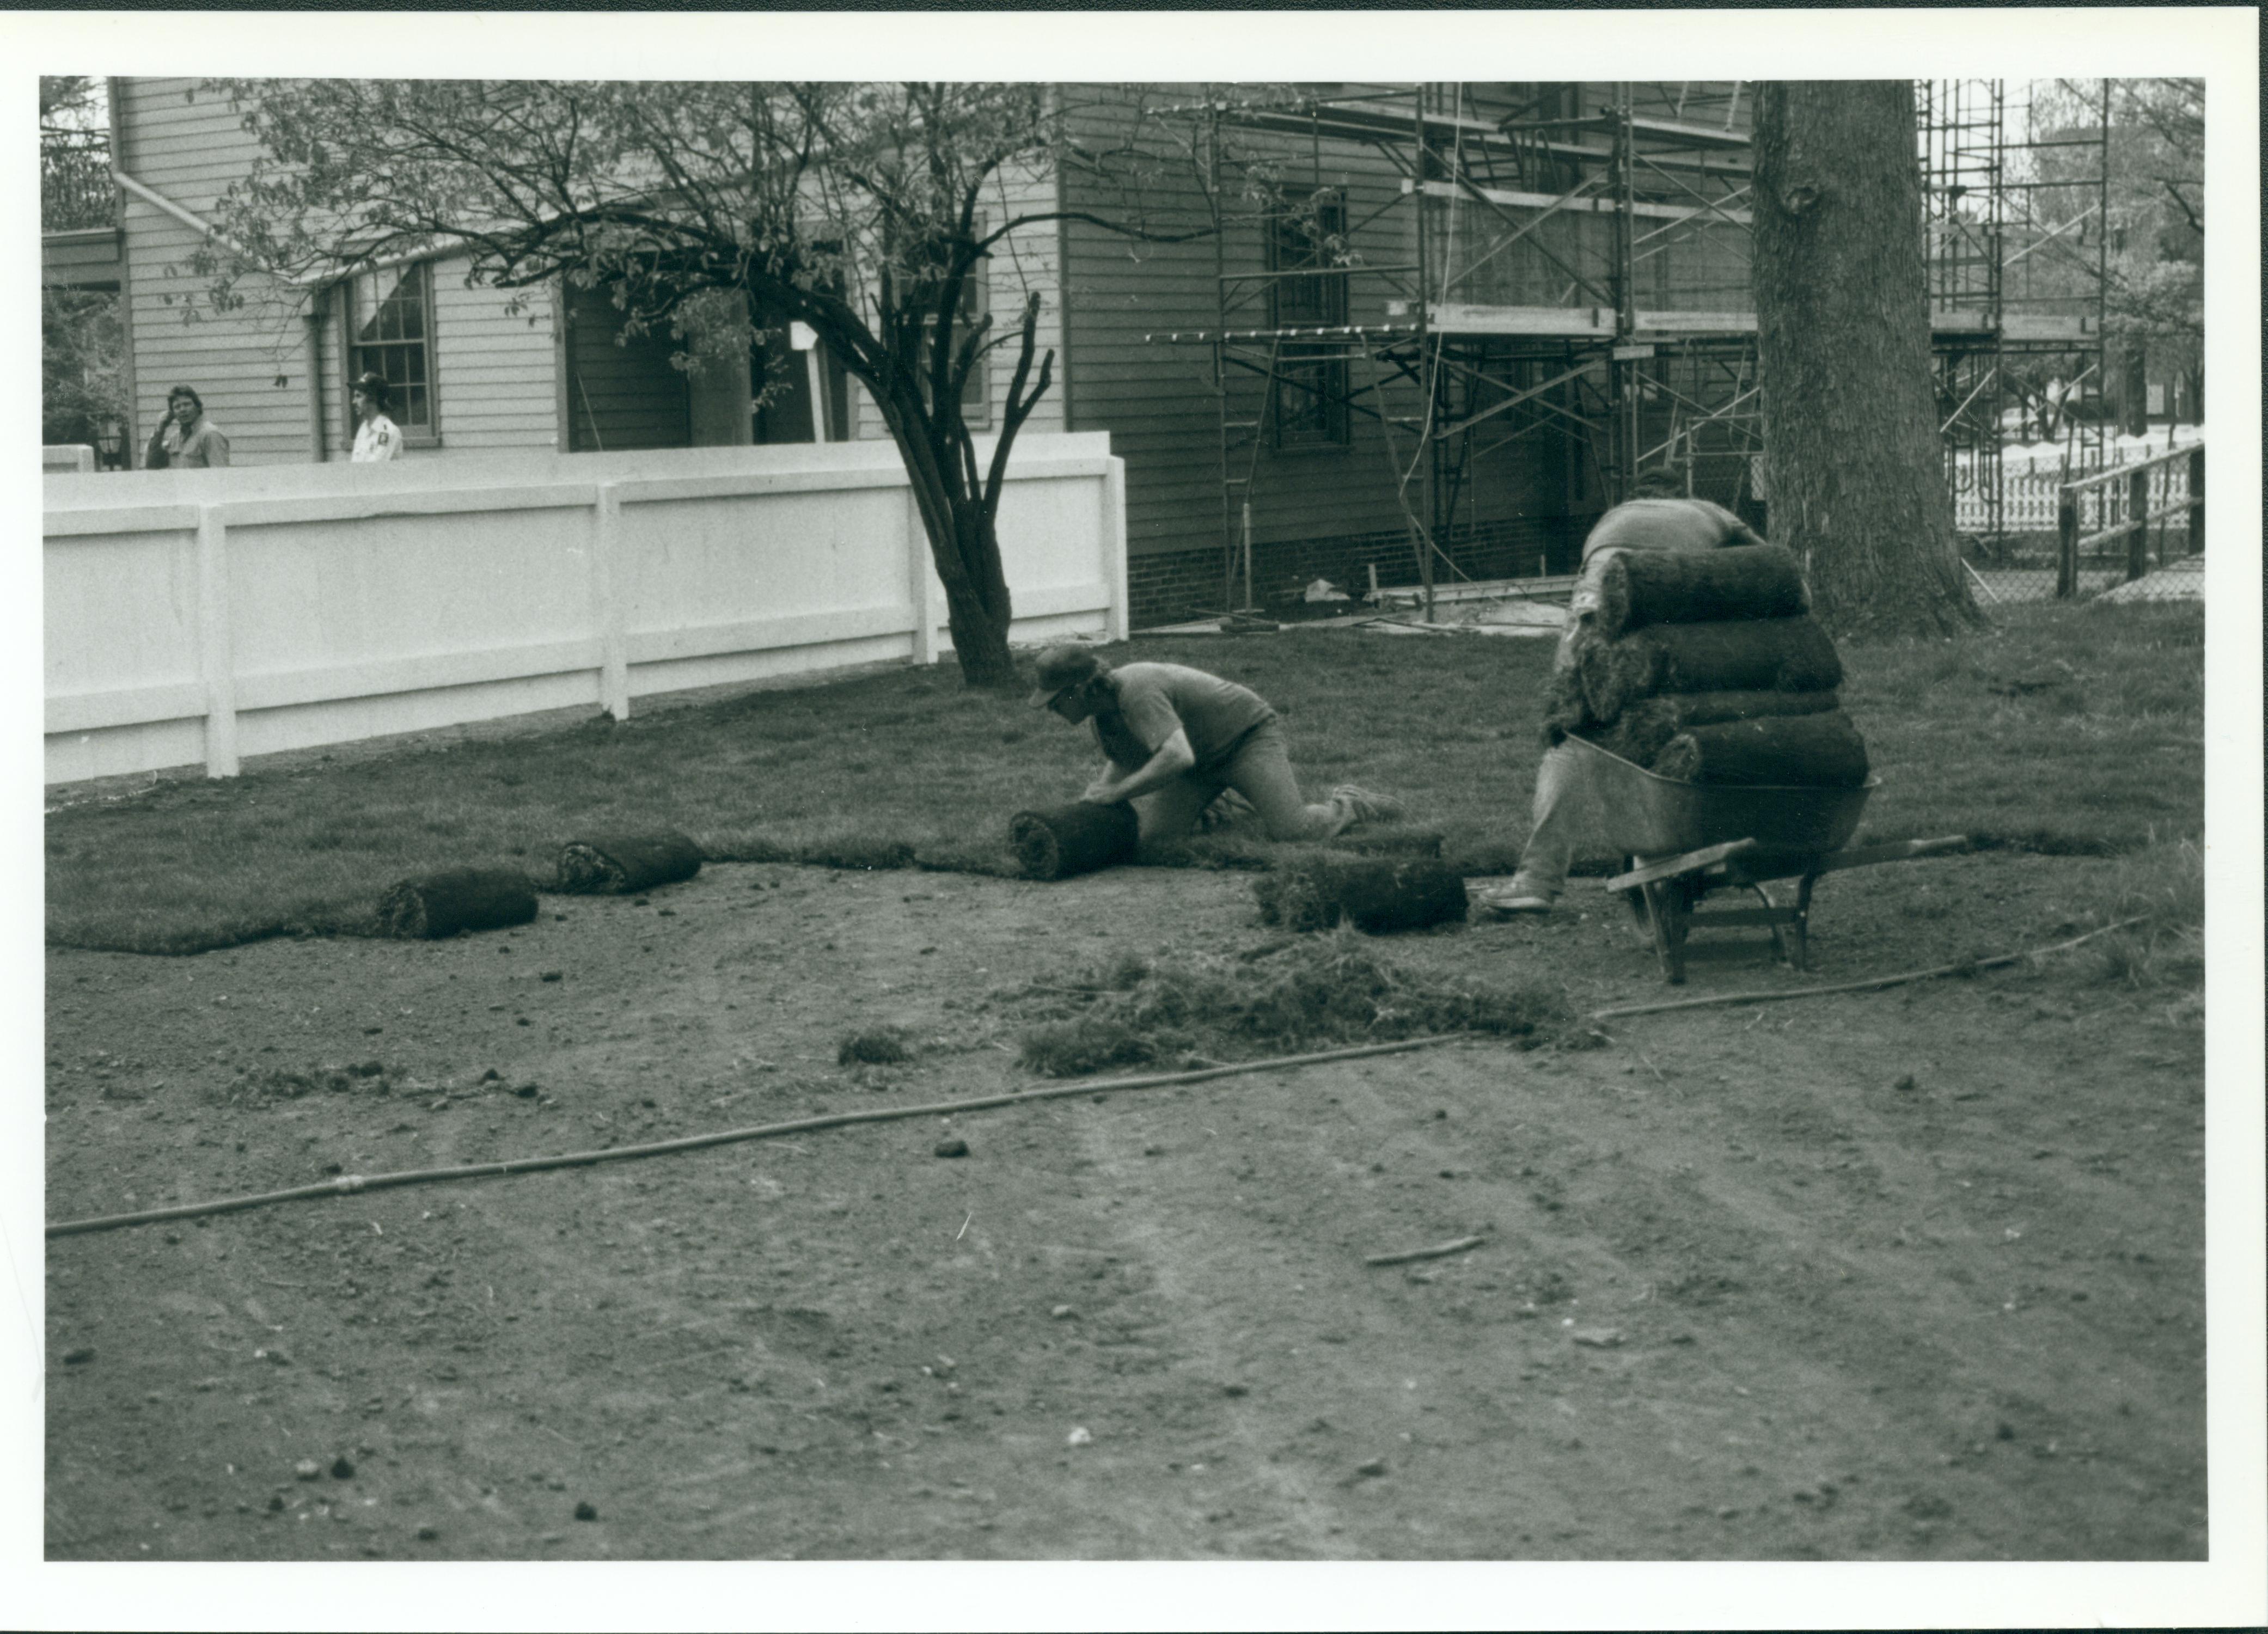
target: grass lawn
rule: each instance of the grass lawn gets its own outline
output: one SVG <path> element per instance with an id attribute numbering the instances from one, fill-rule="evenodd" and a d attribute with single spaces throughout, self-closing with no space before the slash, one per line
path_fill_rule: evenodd
<path id="1" fill-rule="evenodd" d="M 603 718 L 541 734 L 410 748 L 346 764 L 255 769 L 229 783 L 166 779 L 130 799 L 65 806 L 46 822 L 48 932 L 51 945 L 151 953 L 192 953 L 275 934 L 370 934 L 375 898 L 393 881 L 440 867 L 503 863 L 549 882 L 558 846 L 589 832 L 670 827 L 691 835 L 712 859 L 1010 872 L 1005 830 L 1014 810 L 1074 799 L 1096 762 L 1087 737 L 1020 701 L 964 689 L 950 665 L 671 710 L 617 725 Z M 1966 832 L 1982 843 L 2058 852 L 2135 855 L 2135 898 L 2187 904 L 2203 815 L 2203 617 L 2197 607 L 2048 607 L 2007 608 L 1992 628 L 1961 640 L 1845 644 L 1845 700 L 1881 777 L 1861 836 L 1881 839 Z M 1109 656 L 1189 662 L 1254 686 L 1284 714 L 1298 771 L 1311 795 L 1345 780 L 1399 795 L 1467 872 L 1509 872 L 1524 837 L 1539 740 L 1536 702 L 1551 650 L 1549 641 L 1314 630 L 1247 637 L 1137 638 Z M 1263 864 L 1271 847 L 1232 835 L 1195 843 L 1175 860 L 1210 865 Z"/>

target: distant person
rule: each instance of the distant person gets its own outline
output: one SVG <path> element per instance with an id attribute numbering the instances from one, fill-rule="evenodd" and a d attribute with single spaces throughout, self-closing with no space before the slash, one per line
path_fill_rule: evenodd
<path id="1" fill-rule="evenodd" d="M 1205 809 L 1226 790 L 1234 789 L 1255 806 L 1271 840 L 1324 840 L 1357 823 L 1399 815 L 1400 803 L 1348 784 L 1333 788 L 1326 804 L 1304 803 L 1289 760 L 1285 735 L 1275 710 L 1250 689 L 1200 670 L 1171 663 L 1138 662 L 1114 668 L 1085 647 L 1062 644 L 1042 652 L 1029 703 L 1073 724 L 1088 722 L 1107 762 L 1080 799 L 1101 806 L 1130 802 L 1138 816 L 1141 843 L 1182 837 L 1196 829 Z"/>
<path id="2" fill-rule="evenodd" d="M 230 465 L 229 438 L 205 415 L 200 396 L 193 387 L 181 384 L 169 393 L 166 417 L 151 438 L 145 457 L 145 465 L 151 469 L 179 467 L 222 467 Z"/>
<path id="3" fill-rule="evenodd" d="M 401 434 L 389 416 L 391 389 L 387 382 L 375 372 L 364 372 L 350 384 L 350 402 L 357 424 L 350 460 L 357 463 L 384 462 L 397 459 L 401 450 Z"/>
<path id="4" fill-rule="evenodd" d="M 1631 498 L 1603 514 L 1585 540 L 1581 571 L 1554 662 L 1557 669 L 1572 665 L 1577 639 L 1597 607 L 1599 573 L 1615 550 L 1697 551 L 1767 542 L 1732 512 L 1708 501 L 1687 497 L 1675 472 L 1656 467 L 1634 480 Z M 1530 835 L 1513 879 L 1506 886 L 1477 894 L 1481 907 L 1503 915 L 1549 913 L 1564 887 L 1578 846 L 1596 821 L 1601 792 L 1592 783 L 1596 766 L 1564 741 L 1546 749 L 1537 766 Z"/>

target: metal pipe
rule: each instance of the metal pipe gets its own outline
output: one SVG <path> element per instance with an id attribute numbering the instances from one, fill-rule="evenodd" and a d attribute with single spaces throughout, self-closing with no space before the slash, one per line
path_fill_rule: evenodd
<path id="1" fill-rule="evenodd" d="M 249 1210 L 275 1203 L 478 1178 L 497 1177 L 636 1159 L 835 1128 L 982 1110 L 1083 1094 L 1101 1094 L 1194 1083 L 1210 1079 L 1412 1050 L 1476 1034 L 1450 1033 L 1171 1073 L 1114 1079 L 1087 1079 L 1045 1088 L 967 1100 L 836 1115 L 718 1131 L 628 1147 L 596 1149 L 556 1155 L 366 1176 L 350 1174 L 307 1186 L 196 1203 L 50 1224 L 44 1233 L 50 1239 L 151 1223 Z"/>

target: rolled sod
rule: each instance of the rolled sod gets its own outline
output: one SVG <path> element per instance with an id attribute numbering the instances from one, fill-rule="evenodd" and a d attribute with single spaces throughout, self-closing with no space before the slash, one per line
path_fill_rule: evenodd
<path id="1" fill-rule="evenodd" d="M 1651 766 L 1655 757 L 1674 737 L 1692 727 L 1765 718 L 1822 713 L 1839 708 L 1839 694 L 1833 690 L 1805 692 L 1749 691 L 1663 694 L 1633 703 L 1611 726 L 1582 732 L 1589 740 L 1639 766 Z"/>
<path id="2" fill-rule="evenodd" d="M 669 830 L 649 834 L 595 836 L 571 841 L 562 846 L 556 865 L 559 890 L 577 894 L 622 894 L 687 880 L 697 873 L 703 859 L 700 849 L 689 837 Z"/>
<path id="3" fill-rule="evenodd" d="M 1255 880 L 1254 892 L 1263 923 L 1300 931 L 1323 930 L 1345 921 L 1368 934 L 1385 934 L 1463 921 L 1468 910 L 1466 887 L 1461 873 L 1436 859 L 1324 856 L 1298 859 Z"/>
<path id="4" fill-rule="evenodd" d="M 1602 634 L 1610 639 L 1638 629 L 1667 623 L 1689 623 L 1792 618 L 1809 610 L 1800 566 L 1793 554 L 1779 545 L 1763 544 L 1700 552 L 1619 551 L 1602 563 L 1597 578 L 1600 605 L 1596 621 Z"/>
<path id="5" fill-rule="evenodd" d="M 1672 738 L 1655 758 L 1652 768 L 1658 776 L 1695 784 L 1717 786 L 1765 785 L 1851 789 L 1865 784 L 1869 769 L 1864 742 L 1846 715 L 1838 710 L 1823 713 L 1767 718 L 1694 727 Z"/>
<path id="6" fill-rule="evenodd" d="M 1814 619 L 1804 617 L 1652 625 L 1579 655 L 1578 668 L 1587 708 L 1596 721 L 1613 723 L 1634 703 L 1658 694 L 1736 691 L 1821 692 L 1839 687 L 1844 673 L 1831 640 Z"/>
<path id="7" fill-rule="evenodd" d="M 1024 878 L 1053 880 L 1131 861 L 1138 845 L 1138 820 L 1130 804 L 1104 806 L 1081 802 L 1051 810 L 1019 812 L 1011 820 L 1009 839 Z"/>
<path id="8" fill-rule="evenodd" d="M 1598 725 L 1591 716 L 1583 694 L 1578 669 L 1572 665 L 1563 668 L 1555 666 L 1545 685 L 1541 704 L 1545 747 L 1556 747 L 1567 734 L 1594 735 L 1590 730 Z"/>
<path id="9" fill-rule="evenodd" d="M 405 939 L 438 939 L 465 931 L 489 930 L 529 923 L 537 916 L 537 898 L 531 880 L 517 868 L 463 868 L 399 881 L 382 894 L 376 909 L 380 928 L 387 935 Z"/>

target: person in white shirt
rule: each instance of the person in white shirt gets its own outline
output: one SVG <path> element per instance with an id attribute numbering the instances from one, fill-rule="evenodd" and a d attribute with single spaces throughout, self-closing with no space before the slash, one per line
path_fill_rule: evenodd
<path id="1" fill-rule="evenodd" d="M 390 387 L 380 375 L 367 372 L 350 383 L 351 406 L 358 423 L 350 459 L 353 463 L 390 461 L 400 456 L 402 434 L 387 413 L 390 400 Z"/>

